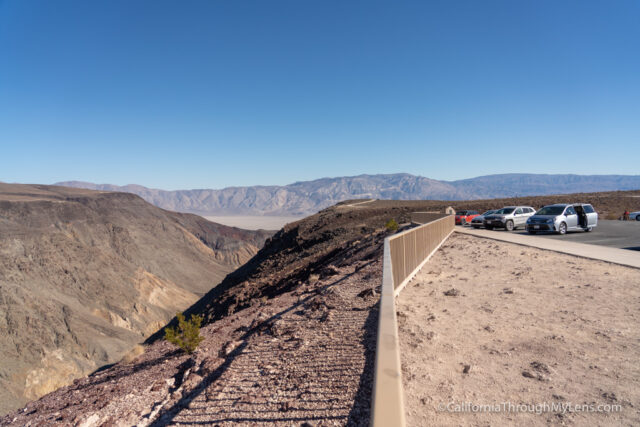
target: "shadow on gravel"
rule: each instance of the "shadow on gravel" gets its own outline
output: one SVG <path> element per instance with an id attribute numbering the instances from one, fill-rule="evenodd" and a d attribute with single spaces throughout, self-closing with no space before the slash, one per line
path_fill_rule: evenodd
<path id="1" fill-rule="evenodd" d="M 370 311 L 364 326 L 365 332 L 362 342 L 365 349 L 365 366 L 361 375 L 359 384 L 354 403 L 348 417 L 347 426 L 369 426 L 370 418 L 372 391 L 375 366 L 376 343 L 379 307 L 379 301 Z"/>
<path id="2" fill-rule="evenodd" d="M 241 337 L 242 343 L 228 354 L 225 358 L 224 362 L 213 372 L 203 379 L 199 385 L 190 393 L 184 396 L 174 405 L 163 413 L 151 426 L 164 426 L 172 422 L 176 415 L 184 408 L 188 407 L 189 403 L 205 390 L 206 387 L 218 379 L 229 367 L 237 356 L 245 349 L 248 344 L 248 339 L 253 335 L 264 330 L 274 321 L 286 313 L 302 307 L 318 294 L 340 283 L 353 274 L 353 273 L 343 277 L 338 280 L 319 289 L 313 294 L 305 298 L 265 320 L 248 331 Z M 276 421 L 281 420 L 267 419 L 246 419 L 245 422 Z M 216 420 L 217 422 L 228 421 L 237 421 L 234 419 L 227 419 L 223 420 Z"/>
<path id="3" fill-rule="evenodd" d="M 317 289 L 310 295 L 287 308 L 275 314 L 246 332 L 239 340 L 243 342 L 228 354 L 221 365 L 213 372 L 208 375 L 190 392 L 186 394 L 172 406 L 162 411 L 160 416 L 150 425 L 153 427 L 179 424 L 183 424 L 174 418 L 184 409 L 210 385 L 222 376 L 233 363 L 235 358 L 245 350 L 248 344 L 248 340 L 252 335 L 265 331 L 271 323 L 286 313 L 300 309 L 318 295 L 339 284 L 355 274 L 355 272 L 344 276 L 333 282 Z M 369 419 L 369 410 L 372 382 L 373 368 L 375 360 L 375 339 L 377 324 L 378 312 L 377 303 L 372 309 L 366 321 L 367 334 L 364 338 L 365 342 L 374 343 L 366 346 L 366 361 L 365 370 L 361 377 L 355 403 L 348 418 L 348 424 L 353 426 L 368 425 Z M 220 418 L 203 421 L 191 421 L 187 424 L 211 424 L 227 422 L 246 423 L 268 423 L 297 422 L 325 420 L 345 420 L 345 416 L 301 417 L 293 417 L 283 413 L 273 417 L 230 417 L 220 414 Z"/>
<path id="4" fill-rule="evenodd" d="M 98 375 L 104 371 L 115 366 L 117 370 L 115 372 L 105 376 L 99 380 L 89 383 L 86 387 L 94 387 L 97 385 L 122 378 L 156 365 L 167 362 L 165 360 L 184 354 L 179 350 L 172 350 L 154 359 L 132 365 L 125 365 L 121 367 L 116 363 L 104 366 L 91 373 L 88 377 L 92 377 Z M 82 390 L 84 387 L 80 387 L 79 390 Z"/>

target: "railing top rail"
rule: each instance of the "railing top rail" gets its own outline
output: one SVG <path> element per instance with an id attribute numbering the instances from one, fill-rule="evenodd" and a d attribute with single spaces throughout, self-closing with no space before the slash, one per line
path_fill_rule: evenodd
<path id="1" fill-rule="evenodd" d="M 410 233 L 413 232 L 418 229 L 423 228 L 438 221 L 444 220 L 448 217 L 453 216 L 449 214 L 443 214 L 443 217 L 434 220 L 416 227 L 411 228 L 407 230 L 401 232 L 388 237 L 389 240 L 391 241 Z"/>
<path id="2" fill-rule="evenodd" d="M 402 427 L 406 426 L 404 410 L 402 381 L 397 326 L 390 245 L 387 237 L 384 242 L 383 277 L 379 313 L 373 393 L 372 398 L 372 408 L 370 425 L 374 427 L 393 426 Z"/>

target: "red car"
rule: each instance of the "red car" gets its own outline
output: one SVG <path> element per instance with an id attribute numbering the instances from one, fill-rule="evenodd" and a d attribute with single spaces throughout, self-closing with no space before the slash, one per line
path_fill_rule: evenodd
<path id="1" fill-rule="evenodd" d="M 471 210 L 459 210 L 461 211 L 456 211 L 455 220 L 455 224 L 458 225 L 465 225 L 466 223 L 470 223 L 473 218 L 480 215 L 477 211 Z"/>

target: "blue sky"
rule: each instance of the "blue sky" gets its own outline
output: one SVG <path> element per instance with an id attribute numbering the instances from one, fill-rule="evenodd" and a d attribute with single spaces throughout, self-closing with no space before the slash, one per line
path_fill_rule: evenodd
<path id="1" fill-rule="evenodd" d="M 0 0 L 0 181 L 42 183 L 73 180 L 120 184 L 135 183 L 158 188 L 217 188 L 234 185 L 281 184 L 329 176 L 403 172 L 450 180 L 495 173 L 520 172 L 537 173 L 640 174 L 640 4 L 637 0 L 593 1 L 298 1 L 98 1 Z"/>

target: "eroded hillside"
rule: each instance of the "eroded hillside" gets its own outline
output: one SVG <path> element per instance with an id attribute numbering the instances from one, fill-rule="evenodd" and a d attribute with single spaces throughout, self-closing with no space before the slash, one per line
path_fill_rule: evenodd
<path id="1" fill-rule="evenodd" d="M 179 310 L 187 308 L 228 274 L 254 256 L 270 233 L 245 231 L 212 223 L 194 215 L 173 213 L 154 207 L 133 194 L 97 192 L 58 187 L 0 184 L 0 343 L 0 414 L 22 405 L 120 358 L 129 350 L 163 325 Z"/>
<path id="2" fill-rule="evenodd" d="M 233 424 L 238 422 L 253 423 L 272 421 L 285 425 L 295 421 L 326 419 L 341 424 L 365 425 L 368 419 L 377 316 L 377 288 L 380 283 L 382 241 L 387 234 L 384 224 L 390 217 L 402 222 L 408 219 L 412 207 L 388 206 L 384 201 L 357 206 L 339 205 L 287 226 L 270 239 L 253 258 L 198 301 L 188 312 L 201 312 L 207 317 L 203 332 L 205 340 L 192 357 L 179 352 L 165 341 L 149 339 L 145 353 L 131 361 L 125 361 L 54 392 L 2 419 L 3 423 L 19 425 L 29 422 L 97 425 L 112 421 L 160 425 L 172 422 Z"/>

